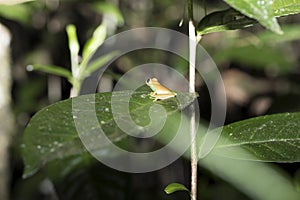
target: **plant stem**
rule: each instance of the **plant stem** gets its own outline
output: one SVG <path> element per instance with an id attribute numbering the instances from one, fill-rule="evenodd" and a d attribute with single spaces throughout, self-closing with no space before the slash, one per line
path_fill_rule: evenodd
<path id="1" fill-rule="evenodd" d="M 81 82 L 77 81 L 79 80 L 74 80 L 73 85 L 70 92 L 70 98 L 74 97 L 79 96 L 80 92 Z"/>
<path id="2" fill-rule="evenodd" d="M 190 127 L 191 147 L 191 200 L 196 200 L 197 198 L 197 146 L 195 138 L 196 138 L 195 123 L 195 111 L 194 104 L 192 104 L 190 108 L 191 110 Z M 190 62 L 189 71 L 189 90 L 190 94 L 195 92 L 195 63 L 196 45 L 196 40 L 195 33 L 192 35 L 195 35 L 191 37 L 191 31 L 195 31 L 195 27 L 193 25 L 192 21 L 190 21 L 189 24 L 189 32 L 190 42 L 189 49 L 190 47 L 189 64 Z"/>
<path id="3" fill-rule="evenodd" d="M 196 40 L 195 27 L 193 23 L 193 2 L 192 0 L 188 0 L 188 5 L 189 35 L 189 92 L 194 94 L 195 90 L 195 74 L 196 54 Z M 197 146 L 195 138 L 196 138 L 195 123 L 195 112 L 194 105 L 193 103 L 190 107 L 191 112 L 190 125 L 191 148 L 191 200 L 196 200 L 197 198 Z"/>
<path id="4" fill-rule="evenodd" d="M 193 0 L 187 0 L 188 6 L 188 17 L 189 21 L 192 20 L 193 22 Z"/>
<path id="5" fill-rule="evenodd" d="M 10 190 L 10 175 L 9 177 L 10 171 L 10 149 L 12 140 L 12 135 L 14 131 L 15 124 L 11 107 L 11 85 L 12 81 L 11 70 L 12 69 L 11 60 L 10 48 L 11 34 L 7 28 L 2 24 L 0 22 L 0 33 L 1 37 L 0 44 L 1 47 L 0 52 L 1 67 L 0 68 L 0 77 L 1 81 L 0 88 L 0 119 L 1 117 L 0 126 L 0 172 L 1 176 L 0 181 L 0 200 L 7 200 L 11 198 L 9 198 Z"/>

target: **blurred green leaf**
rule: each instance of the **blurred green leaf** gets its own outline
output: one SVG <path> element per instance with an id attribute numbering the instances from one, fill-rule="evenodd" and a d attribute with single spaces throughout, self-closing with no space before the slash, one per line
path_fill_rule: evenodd
<path id="1" fill-rule="evenodd" d="M 66 28 L 67 34 L 68 36 L 69 46 L 71 61 L 72 72 L 73 78 L 77 79 L 79 75 L 79 65 L 78 67 L 79 59 L 79 54 L 80 46 L 77 38 L 76 27 L 73 25 L 68 25 Z"/>
<path id="2" fill-rule="evenodd" d="M 223 127 L 221 136 L 218 142 L 212 152 L 213 154 L 237 159 L 261 161 L 274 162 L 300 162 L 300 111 L 295 113 L 288 113 L 268 115 L 249 119 L 230 124 Z M 243 148 L 252 154 L 245 154 L 245 152 L 240 150 Z"/>
<path id="3" fill-rule="evenodd" d="M 276 44 L 300 39 L 300 33 L 299 35 L 300 30 L 300 26 L 296 24 L 294 25 L 284 25 L 283 24 L 282 29 L 284 33 L 283 35 L 279 35 L 272 32 L 267 31 L 259 32 L 256 36 L 261 42 L 273 45 Z"/>
<path id="4" fill-rule="evenodd" d="M 93 73 L 95 71 L 102 67 L 109 61 L 118 54 L 116 53 L 118 52 L 114 52 L 107 54 L 100 57 L 92 61 L 87 67 L 83 73 L 85 74 L 82 76 L 86 77 Z"/>
<path id="5" fill-rule="evenodd" d="M 35 64 L 33 65 L 28 65 L 27 68 L 28 71 L 38 70 L 41 71 L 56 75 L 66 78 L 71 84 L 73 82 L 72 77 L 72 75 L 70 71 L 58 66 L 50 65 L 43 65 Z"/>
<path id="6" fill-rule="evenodd" d="M 0 4 L 0 16 L 1 16 L 8 19 L 17 21 L 24 24 L 28 24 L 31 16 L 31 8 L 26 4 L 16 5 L 12 6 L 6 5 L 1 5 L 1 1 Z"/>
<path id="7" fill-rule="evenodd" d="M 106 27 L 102 24 L 98 26 L 94 32 L 93 35 L 86 43 L 83 50 L 83 58 L 82 63 L 87 63 L 92 56 L 95 52 L 102 44 L 104 41 L 106 37 Z"/>
<path id="8" fill-rule="evenodd" d="M 168 185 L 164 190 L 166 194 L 170 194 L 175 192 L 178 191 L 185 191 L 190 192 L 189 189 L 186 188 L 183 184 L 177 183 L 172 183 Z"/>
<path id="9" fill-rule="evenodd" d="M 238 189 L 246 194 L 252 199 L 269 200 L 281 200 L 285 199 L 292 200 L 299 200 L 299 192 L 297 192 L 294 185 L 293 185 L 290 177 L 277 167 L 268 163 L 255 162 L 251 161 L 238 160 L 209 154 L 208 156 L 203 159 L 199 161 L 199 165 L 209 170 L 214 174 L 233 185 Z M 273 192 L 266 192 L 271 191 Z"/>
<path id="10" fill-rule="evenodd" d="M 33 174 L 46 164 L 57 159 L 64 159 L 73 156 L 81 156 L 87 152 L 79 137 L 76 127 L 87 125 L 87 121 L 91 121 L 93 116 L 88 114 L 90 112 L 95 112 L 101 128 L 106 134 L 110 141 L 119 143 L 128 137 L 120 129 L 115 122 L 116 116 L 112 114 L 111 103 L 112 93 L 96 93 L 98 94 L 85 95 L 59 102 L 49 106 L 38 112 L 30 121 L 24 132 L 22 150 L 25 165 L 24 178 Z M 149 108 L 155 104 L 161 104 L 165 109 L 168 116 L 173 114 L 182 109 L 191 103 L 196 96 L 184 93 L 178 93 L 181 97 L 185 99 L 183 105 L 178 105 L 177 98 L 172 98 L 164 101 L 154 102 L 148 95 L 150 91 L 149 87 L 143 86 L 131 96 L 131 92 L 127 91 L 114 92 L 114 97 L 121 101 L 128 97 L 131 97 L 129 111 L 132 119 L 142 126 L 149 124 Z M 102 144 L 94 150 L 109 157 L 114 156 L 109 153 L 106 144 Z M 87 116 L 82 120 L 81 124 L 75 124 L 74 119 L 78 114 Z M 86 109 L 80 110 L 72 108 L 72 104 L 75 100 L 80 106 Z M 92 130 L 97 132 L 97 127 L 90 127 Z M 88 132 L 84 134 L 92 134 Z"/>
<path id="11" fill-rule="evenodd" d="M 300 169 L 298 169 L 295 174 L 294 179 L 295 186 L 297 191 L 300 192 Z"/>
<path id="12" fill-rule="evenodd" d="M 217 63 L 221 63 L 227 61 L 231 61 L 236 62 L 246 67 L 254 68 L 264 70 L 270 70 L 275 72 L 281 74 L 289 73 L 296 65 L 295 61 L 296 62 L 293 58 L 291 54 L 286 54 L 280 50 L 278 50 L 268 46 L 261 46 L 248 45 L 244 46 L 232 46 L 217 52 L 214 56 L 214 58 Z"/>
<path id="13" fill-rule="evenodd" d="M 102 14 L 105 13 L 105 14 L 109 14 L 115 18 L 117 22 L 120 26 L 124 24 L 124 20 L 123 16 L 118 7 L 116 7 L 113 3 L 107 2 L 96 2 L 98 3 L 94 3 L 91 8 Z"/>
<path id="14" fill-rule="evenodd" d="M 20 87 L 16 88 L 16 94 L 14 104 L 14 112 L 18 115 L 24 113 L 31 113 L 35 112 L 45 106 L 41 102 L 40 98 L 44 92 L 47 85 L 47 82 L 39 77 L 37 78 L 31 78 L 30 81 L 25 81 L 27 82 L 22 83 Z"/>
<path id="15" fill-rule="evenodd" d="M 12 5 L 19 4 L 32 1 L 36 1 L 34 0 L 0 0 L 0 6 L 1 4 L 6 5 Z"/>
<path id="16" fill-rule="evenodd" d="M 258 22 L 270 30 L 278 34 L 282 34 L 282 31 L 275 17 L 275 16 L 274 12 L 272 8 L 273 4 L 273 1 L 257 0 L 225 0 L 225 2 L 229 4 L 229 5 L 242 13 L 250 18 L 257 20 Z"/>

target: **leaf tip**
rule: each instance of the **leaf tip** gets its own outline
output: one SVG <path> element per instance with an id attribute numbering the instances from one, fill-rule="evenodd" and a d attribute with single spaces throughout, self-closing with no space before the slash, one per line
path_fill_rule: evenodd
<path id="1" fill-rule="evenodd" d="M 168 185 L 167 185 L 165 189 L 164 190 L 166 194 L 171 194 L 177 191 L 185 191 L 190 192 L 189 189 L 186 188 L 183 184 L 177 183 L 172 183 Z"/>

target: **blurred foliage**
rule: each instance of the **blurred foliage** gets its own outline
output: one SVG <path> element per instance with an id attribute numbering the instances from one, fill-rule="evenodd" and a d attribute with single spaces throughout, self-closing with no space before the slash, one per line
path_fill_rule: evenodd
<path id="1" fill-rule="evenodd" d="M 71 70 L 70 56 L 67 46 L 67 36 L 65 29 L 68 24 L 74 24 L 77 28 L 79 45 L 83 46 L 92 35 L 96 27 L 102 23 L 107 27 L 107 36 L 136 27 L 155 26 L 167 28 L 186 33 L 186 20 L 181 28 L 177 25 L 186 14 L 184 1 L 158 0 L 118 0 L 106 1 L 90 0 L 86 1 L 74 0 L 40 0 L 12 6 L 8 5 L 0 5 L 0 22 L 4 24 L 11 30 L 13 37 L 12 48 L 14 88 L 13 87 L 14 109 L 17 117 L 20 137 L 16 138 L 14 148 L 18 150 L 19 140 L 26 124 L 32 115 L 50 103 L 49 96 L 51 88 L 46 75 L 39 72 L 26 72 L 27 64 L 38 63 L 45 65 L 65 66 L 65 70 Z M 258 25 L 241 30 L 210 34 L 205 35 L 201 42 L 213 57 L 223 75 L 228 99 L 228 110 L 227 123 L 268 113 L 293 112 L 300 110 L 299 51 L 299 15 L 277 19 L 282 26 L 283 35 L 276 35 Z M 40 170 L 40 172 L 28 179 L 21 179 L 22 170 L 17 150 L 12 159 L 12 199 L 47 199 L 51 198 L 72 199 L 188 199 L 188 193 L 177 192 L 170 196 L 165 195 L 163 189 L 171 182 L 180 182 L 189 185 L 189 180 L 188 162 L 183 158 L 164 169 L 146 174 L 131 174 L 115 171 L 95 161 L 87 154 L 78 158 L 71 157 L 63 161 L 54 161 Z M 260 173 L 260 185 L 254 180 L 253 169 L 258 169 L 254 163 L 227 160 L 212 157 L 203 162 L 199 181 L 200 199 L 244 199 L 257 198 L 256 192 L 270 191 L 260 186 L 269 183 L 267 179 L 274 177 L 288 177 L 284 182 L 295 175 L 295 189 L 299 184 L 299 164 L 281 164 L 282 173 L 276 168 L 275 176 L 273 171 L 263 169 Z M 163 54 L 158 51 L 148 51 L 143 53 L 134 52 L 120 58 L 107 73 L 112 77 L 110 81 L 127 71 L 137 64 L 151 62 L 166 63 L 187 76 L 187 62 L 170 54 Z M 229 8 L 223 1 L 219 0 L 209 1 L 199 0 L 195 2 L 195 21 L 199 21 L 206 15 L 203 8 L 205 4 L 208 14 Z M 206 87 L 198 79 L 197 88 L 201 95 L 200 102 L 202 121 L 209 120 L 210 112 L 210 102 Z M 61 99 L 68 98 L 71 86 L 66 80 L 62 79 L 60 84 L 63 88 L 55 88 L 62 93 Z M 290 185 L 284 185 L 290 189 Z"/>

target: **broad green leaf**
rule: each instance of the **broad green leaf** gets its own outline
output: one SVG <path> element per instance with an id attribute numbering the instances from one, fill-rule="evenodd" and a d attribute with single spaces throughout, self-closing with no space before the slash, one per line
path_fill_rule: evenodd
<path id="1" fill-rule="evenodd" d="M 261 24 L 272 31 L 278 34 L 282 34 L 282 31 L 275 17 L 272 6 L 273 6 L 273 1 L 265 0 L 225 0 L 225 2 L 229 4 L 229 5 L 248 17 L 256 20 Z"/>
<path id="2" fill-rule="evenodd" d="M 300 150 L 299 147 L 299 139 L 300 113 L 291 113 L 289 114 L 281 114 L 258 117 L 234 123 L 223 127 L 221 136 L 213 151 L 206 157 L 200 160 L 199 164 L 230 183 L 253 199 L 265 199 L 263 200 L 285 199 L 298 200 L 299 194 L 296 190 L 289 177 L 277 168 L 271 164 L 252 161 L 267 161 L 292 162 L 299 161 Z M 272 192 L 267 193 L 264 191 L 272 191 Z"/>
<path id="3" fill-rule="evenodd" d="M 166 194 L 170 194 L 175 192 L 178 191 L 185 191 L 190 192 L 189 189 L 186 188 L 183 184 L 177 183 L 172 183 L 168 185 L 164 190 Z"/>
<path id="4" fill-rule="evenodd" d="M 257 0 L 253 1 L 245 0 L 229 0 L 225 2 L 230 4 L 235 10 L 231 8 L 223 11 L 214 12 L 206 16 L 198 23 L 197 30 L 197 34 L 201 35 L 206 34 L 213 32 L 218 32 L 222 31 L 229 30 L 241 29 L 252 25 L 258 22 L 265 26 L 276 33 L 281 33 L 280 27 L 279 27 L 275 17 L 277 17 L 294 14 L 300 13 L 300 0 L 274 0 L 272 6 L 260 6 L 261 3 L 271 2 L 269 1 L 263 1 Z"/>
<path id="5" fill-rule="evenodd" d="M 300 11 L 300 1 L 298 0 L 274 0 L 273 3 L 273 7 L 274 15 L 277 16 L 282 16 L 294 14 L 298 14 Z"/>
<path id="6" fill-rule="evenodd" d="M 70 83 L 72 83 L 72 76 L 71 72 L 61 67 L 52 65 L 42 65 L 36 64 L 34 65 L 29 65 L 26 67 L 28 71 L 38 70 L 41 71 L 56 75 L 67 78 Z"/>
<path id="7" fill-rule="evenodd" d="M 288 113 L 269 115 L 248 119 L 224 126 L 222 132 L 221 136 L 212 153 L 222 156 L 226 156 L 231 158 L 249 160 L 272 162 L 300 162 L 300 111 L 295 113 Z M 251 154 L 244 153 L 247 151 L 251 153 Z"/>
<path id="8" fill-rule="evenodd" d="M 76 127 L 80 126 L 80 122 L 75 124 L 74 118 L 80 115 L 91 112 L 96 112 L 97 119 L 101 128 L 112 142 L 122 145 L 130 144 L 130 139 L 117 125 L 111 109 L 111 101 L 112 93 L 96 93 L 98 94 L 85 95 L 62 101 L 49 106 L 38 112 L 30 121 L 24 132 L 22 150 L 25 165 L 24 178 L 33 174 L 46 164 L 57 159 L 65 159 L 72 156 L 81 157 L 87 153 L 79 137 Z M 125 98 L 130 97 L 129 113 L 132 118 L 138 125 L 143 126 L 147 125 L 150 121 L 149 114 L 149 108 L 155 104 L 161 104 L 165 109 L 168 116 L 177 112 L 191 103 L 196 96 L 184 93 L 178 93 L 184 100 L 181 106 L 174 97 L 164 101 L 153 102 L 148 95 L 150 90 L 147 86 L 143 86 L 131 96 L 131 92 L 127 91 L 114 92 L 114 96 L 120 101 Z M 100 153 L 101 152 L 106 156 L 111 156 L 105 144 L 94 150 Z M 72 103 L 75 101 L 79 103 L 85 110 L 72 109 Z M 82 119 L 82 123 L 89 121 L 91 116 L 86 114 L 86 118 Z M 92 105 L 93 110 L 88 110 L 88 105 Z"/>

